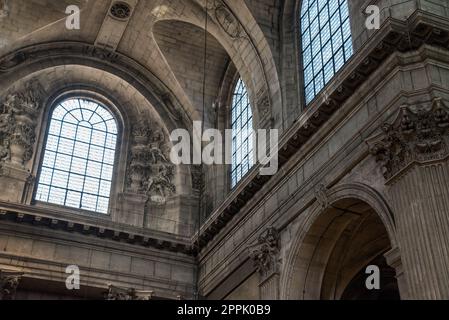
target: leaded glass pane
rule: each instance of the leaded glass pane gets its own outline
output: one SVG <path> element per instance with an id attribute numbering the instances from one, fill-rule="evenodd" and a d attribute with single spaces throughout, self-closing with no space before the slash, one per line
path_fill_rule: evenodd
<path id="1" fill-rule="evenodd" d="M 231 114 L 232 130 L 232 159 L 231 182 L 231 186 L 235 187 L 238 183 L 249 171 L 252 166 L 252 154 L 253 150 L 252 127 L 252 111 L 247 90 L 243 81 L 240 78 L 237 82 L 233 98 Z"/>
<path id="2" fill-rule="evenodd" d="M 346 0 L 304 0 L 302 4 L 300 27 L 301 26 L 303 69 L 304 73 L 305 99 L 308 105 L 315 97 L 350 58 L 353 52 L 348 6 Z"/>
<path id="3" fill-rule="evenodd" d="M 106 109 L 95 102 L 83 99 L 69 99 L 57 106 L 52 113 L 40 176 L 35 198 L 39 201 L 102 213 L 107 213 L 109 205 L 109 199 L 115 159 L 115 152 L 117 137 L 117 124 L 112 114 Z"/>

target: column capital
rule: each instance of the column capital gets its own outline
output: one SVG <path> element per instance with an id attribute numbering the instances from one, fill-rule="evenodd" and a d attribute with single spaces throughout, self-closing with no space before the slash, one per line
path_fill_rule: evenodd
<path id="1" fill-rule="evenodd" d="M 147 291 L 137 290 L 133 288 L 122 288 L 111 285 L 110 284 L 108 291 L 105 295 L 105 299 L 108 300 L 151 300 L 153 297 L 154 292 L 152 291 Z"/>
<path id="2" fill-rule="evenodd" d="M 23 276 L 23 273 L 17 272 L 8 272 L 0 270 L 0 300 L 11 300 L 13 299 L 22 276 Z"/>
<path id="3" fill-rule="evenodd" d="M 430 104 L 418 105 L 413 106 L 407 105 L 401 106 L 396 118 L 391 124 L 385 123 L 382 127 L 382 132 L 367 140 L 371 154 L 376 157 L 376 161 L 382 165 L 385 179 L 390 180 L 398 176 L 409 168 L 415 164 L 423 164 L 432 162 L 446 160 L 449 156 L 449 109 L 444 103 L 441 98 L 434 98 Z"/>
<path id="4" fill-rule="evenodd" d="M 263 279 L 267 278 L 278 271 L 278 257 L 280 250 L 280 236 L 278 231 L 274 227 L 270 227 L 263 232 L 259 237 L 257 243 L 249 248 L 249 254 L 254 263 L 255 267 Z"/>

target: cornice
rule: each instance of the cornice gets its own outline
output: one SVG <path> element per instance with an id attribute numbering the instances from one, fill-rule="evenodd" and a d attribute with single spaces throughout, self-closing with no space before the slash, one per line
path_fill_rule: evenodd
<path id="1" fill-rule="evenodd" d="M 0 202 L 0 221 L 5 220 L 16 223 L 30 225 L 69 232 L 87 236 L 95 236 L 102 239 L 112 240 L 118 242 L 125 242 L 129 244 L 155 248 L 156 249 L 190 255 L 192 254 L 190 239 L 166 233 L 134 227 L 122 224 L 116 223 L 106 219 L 102 219 L 80 215 L 69 215 L 53 210 L 34 206 L 15 204 Z"/>

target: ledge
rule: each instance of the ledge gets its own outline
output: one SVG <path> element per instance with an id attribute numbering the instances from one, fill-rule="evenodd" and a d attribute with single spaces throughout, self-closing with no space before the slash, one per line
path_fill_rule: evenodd
<path id="1" fill-rule="evenodd" d="M 27 205 L 23 205 L 0 202 L 0 221 L 5 220 L 13 222 L 66 231 L 86 235 L 93 235 L 99 238 L 112 240 L 147 247 L 152 247 L 157 249 L 190 255 L 192 254 L 192 249 L 190 243 L 190 239 L 166 233 L 134 227 L 113 222 L 105 219 L 74 215 L 68 218 L 66 214 L 59 213 L 45 208 L 41 208 Z"/>

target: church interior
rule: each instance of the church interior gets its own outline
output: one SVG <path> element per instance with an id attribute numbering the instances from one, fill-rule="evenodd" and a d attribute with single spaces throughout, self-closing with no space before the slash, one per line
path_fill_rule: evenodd
<path id="1" fill-rule="evenodd" d="M 449 0 L 0 0 L 0 300 L 449 300 Z M 203 136 L 212 132 L 215 157 L 225 149 L 228 161 L 190 161 L 208 147 Z M 185 133 L 183 154 L 189 161 L 173 161 L 179 134 Z M 276 172 L 264 175 L 267 159 L 276 160 Z M 258 139 L 266 134 L 274 144 Z M 264 146 L 271 154 L 259 156 Z"/>

